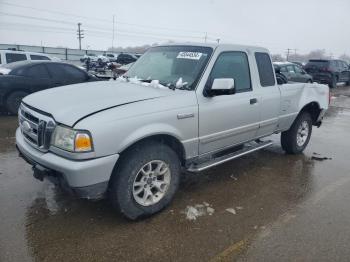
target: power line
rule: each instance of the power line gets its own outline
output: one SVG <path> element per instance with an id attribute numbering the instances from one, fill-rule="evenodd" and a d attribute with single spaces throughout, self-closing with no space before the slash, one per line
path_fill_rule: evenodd
<path id="1" fill-rule="evenodd" d="M 41 30 L 40 26 L 38 26 L 34 28 L 32 26 L 21 24 L 16 25 L 12 25 L 0 24 L 0 30 L 8 30 L 8 27 L 11 26 L 11 30 L 19 31 L 23 31 L 27 32 L 29 29 L 34 32 L 55 33 L 65 34 L 70 35 L 74 35 L 76 31 L 74 30 L 68 30 L 64 28 L 60 29 L 60 28 L 55 29 L 55 27 L 49 27 L 43 26 Z M 174 38 L 173 36 L 169 36 L 169 37 L 158 35 L 142 34 L 125 31 L 118 31 L 118 35 L 134 38 L 151 39 L 167 41 L 168 40 L 173 40 Z M 87 32 L 89 36 L 94 37 L 108 39 L 110 39 L 105 32 L 89 30 L 85 30 L 84 32 Z M 188 39 L 187 35 L 182 37 L 181 36 L 176 37 L 179 39 Z"/>
<path id="2" fill-rule="evenodd" d="M 204 39 L 200 36 L 176 35 L 163 34 L 155 33 L 146 33 L 139 31 L 119 30 L 115 30 L 118 34 L 123 33 L 141 34 L 145 36 L 152 36 L 167 38 L 174 38 L 189 39 L 187 38 L 193 39 L 198 39 L 196 40 Z M 63 30 L 71 32 L 75 31 L 72 29 L 61 27 L 52 26 L 32 25 L 25 24 L 21 23 L 16 23 L 6 22 L 1 24 L 0 25 L 0 26 L 4 25 L 8 26 L 12 25 L 13 26 L 26 27 L 30 29 L 33 27 L 48 29 L 59 30 Z M 94 27 L 90 26 L 88 27 L 84 27 L 87 29 L 83 30 L 90 35 L 92 33 L 99 33 L 105 35 L 110 33 L 113 31 L 110 29 L 98 29 L 101 27 Z M 212 38 L 207 36 L 207 39 L 212 40 L 216 40 L 216 38 Z M 88 28 L 98 28 L 97 30 L 91 29 Z M 40 19 L 42 18 L 37 18 Z"/>
<path id="3" fill-rule="evenodd" d="M 98 21 L 110 24 L 113 20 L 99 18 L 95 17 L 83 16 L 75 14 L 56 11 L 50 10 L 49 9 L 37 8 L 29 6 L 15 4 L 7 2 L 1 2 L 1 3 L 6 5 L 11 6 L 30 9 L 35 10 L 42 12 L 44 12 L 56 14 L 66 16 L 70 16 L 76 18 L 81 18 L 91 20 Z M 151 28 L 161 30 L 165 30 L 180 31 L 185 32 L 198 33 L 202 34 L 206 32 L 202 31 L 192 30 L 177 28 L 169 27 L 165 27 L 150 25 L 139 24 L 122 22 L 116 20 L 115 22 L 116 24 L 120 24 L 138 27 L 147 28 Z"/>

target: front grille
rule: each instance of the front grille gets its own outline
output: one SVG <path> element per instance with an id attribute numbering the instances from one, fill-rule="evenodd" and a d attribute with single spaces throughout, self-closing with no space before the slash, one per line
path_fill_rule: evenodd
<path id="1" fill-rule="evenodd" d="M 21 131 L 26 141 L 34 147 L 42 151 L 46 151 L 49 149 L 51 137 L 53 131 L 55 127 L 55 122 L 50 116 L 44 115 L 36 110 L 28 107 L 22 104 L 19 110 L 19 123 Z"/>

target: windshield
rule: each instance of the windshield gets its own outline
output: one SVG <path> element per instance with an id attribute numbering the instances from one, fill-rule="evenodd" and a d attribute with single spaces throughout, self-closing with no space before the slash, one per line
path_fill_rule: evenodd
<path id="1" fill-rule="evenodd" d="M 125 76 L 129 78 L 136 78 L 144 80 L 158 80 L 162 85 L 171 86 L 175 86 L 180 81 L 186 89 L 193 90 L 195 87 L 209 59 L 213 49 L 209 47 L 191 46 L 165 46 L 163 47 L 155 47 L 150 49 L 143 55 L 139 59 L 130 69 Z"/>

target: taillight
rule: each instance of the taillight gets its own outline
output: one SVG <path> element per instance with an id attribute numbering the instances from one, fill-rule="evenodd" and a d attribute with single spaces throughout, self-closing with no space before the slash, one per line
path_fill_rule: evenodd
<path id="1" fill-rule="evenodd" d="M 328 100 L 330 106 L 331 100 L 331 94 L 330 89 L 327 90 L 329 91 L 328 94 L 329 99 Z"/>

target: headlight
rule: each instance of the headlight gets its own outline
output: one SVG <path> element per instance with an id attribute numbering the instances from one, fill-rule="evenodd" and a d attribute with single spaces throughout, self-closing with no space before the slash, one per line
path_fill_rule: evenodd
<path id="1" fill-rule="evenodd" d="M 61 149 L 72 152 L 88 152 L 92 151 L 93 148 L 92 143 L 92 139 L 90 135 L 87 131 L 83 131 L 77 130 L 57 125 L 55 129 L 53 135 L 52 134 L 51 145 L 52 145 Z"/>

